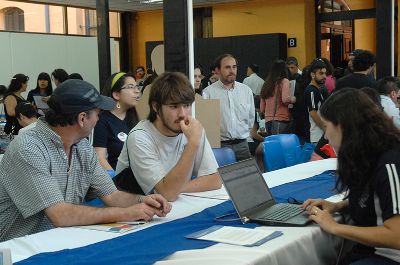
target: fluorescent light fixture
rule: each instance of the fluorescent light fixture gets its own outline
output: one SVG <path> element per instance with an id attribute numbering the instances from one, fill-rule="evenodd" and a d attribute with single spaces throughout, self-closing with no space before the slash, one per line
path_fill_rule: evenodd
<path id="1" fill-rule="evenodd" d="M 163 2 L 163 0 L 140 0 L 140 3 L 143 4 L 162 4 Z"/>

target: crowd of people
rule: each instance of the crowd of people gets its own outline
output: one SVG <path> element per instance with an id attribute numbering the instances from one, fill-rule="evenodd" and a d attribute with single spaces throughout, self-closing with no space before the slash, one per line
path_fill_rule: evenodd
<path id="1" fill-rule="evenodd" d="M 238 63 L 233 54 L 222 54 L 216 60 L 206 77 L 200 65 L 195 65 L 193 86 L 183 73 L 167 72 L 158 75 L 140 66 L 132 73 L 118 72 L 111 75 L 100 92 L 77 73 L 69 75 L 62 69 L 55 69 L 52 74 L 40 73 L 26 100 L 20 95 L 27 90 L 29 77 L 23 74 L 14 75 L 4 93 L 4 106 L 6 118 L 5 133 L 18 136 L 11 142 L 0 164 L 0 242 L 55 227 L 102 223 L 119 221 L 150 220 L 155 216 L 165 217 L 171 209 L 171 202 L 177 200 L 180 193 L 208 191 L 221 188 L 218 165 L 202 125 L 191 113 L 196 92 L 206 99 L 220 99 L 220 144 L 233 150 L 238 161 L 255 156 L 262 171 L 262 142 L 266 136 L 285 133 L 295 133 L 303 143 L 315 145 L 315 159 L 330 157 L 322 149 L 328 144 L 338 160 L 336 190 L 346 194 L 343 201 L 336 203 L 311 198 L 302 205 L 308 212 L 311 218 L 327 232 L 354 241 L 354 247 L 343 260 L 343 264 L 399 264 L 400 260 L 400 208 L 399 184 L 400 156 L 399 79 L 390 76 L 374 81 L 375 58 L 371 52 L 357 49 L 351 54 L 347 69 L 334 68 L 326 58 L 316 58 L 301 71 L 296 57 L 273 61 L 268 73 L 264 77 L 255 63 L 247 66 L 247 77 L 241 82 L 237 81 Z M 148 103 L 149 113 L 146 119 L 140 121 L 136 109 L 144 89 L 150 89 Z M 352 224 L 338 224 L 330 214 L 348 209 Z M 106 207 L 102 208 L 87 206 L 84 202 L 99 197 Z M 93 144 L 87 139 L 93 130 Z"/>

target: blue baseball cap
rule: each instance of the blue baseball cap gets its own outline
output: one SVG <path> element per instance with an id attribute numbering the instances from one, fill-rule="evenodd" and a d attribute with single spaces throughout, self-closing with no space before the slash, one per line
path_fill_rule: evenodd
<path id="1" fill-rule="evenodd" d="M 102 96 L 94 86 L 86 81 L 74 79 L 70 79 L 63 82 L 55 89 L 48 102 L 49 108 L 55 112 L 61 114 L 73 114 L 82 112 L 98 108 L 102 110 L 111 110 L 115 108 L 116 102 L 111 98 L 106 96 Z"/>

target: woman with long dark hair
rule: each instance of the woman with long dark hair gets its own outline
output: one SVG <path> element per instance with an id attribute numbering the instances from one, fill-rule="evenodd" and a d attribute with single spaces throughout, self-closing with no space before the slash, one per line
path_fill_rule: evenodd
<path id="1" fill-rule="evenodd" d="M 129 73 L 120 72 L 118 73 L 114 73 L 106 82 L 101 94 L 113 98 L 117 103 L 116 108 L 110 111 L 104 111 L 99 115 L 99 119 L 94 129 L 93 144 L 101 165 L 105 170 L 115 170 L 119 155 L 129 132 L 138 122 L 138 116 L 135 108 L 140 98 L 140 91 L 137 85 L 133 74 Z"/>
<path id="2" fill-rule="evenodd" d="M 31 103 L 36 107 L 37 107 L 34 100 L 34 96 L 41 96 L 43 101 L 47 102 L 53 91 L 51 79 L 48 73 L 43 72 L 38 75 L 38 76 L 36 84 L 36 88 L 28 92 L 27 101 Z M 40 113 L 38 114 L 42 115 L 45 113 Z"/>
<path id="3" fill-rule="evenodd" d="M 15 115 L 15 108 L 19 103 L 27 101 L 21 96 L 21 93 L 25 92 L 27 88 L 29 77 L 23 74 L 14 75 L 6 92 L 4 98 L 4 108 L 6 119 L 6 123 L 4 127 L 4 133 L 10 134 L 17 135 L 21 127 Z"/>
<path id="4" fill-rule="evenodd" d="M 331 95 L 320 108 L 322 119 L 326 126 L 325 136 L 331 146 L 336 150 L 338 163 L 336 187 L 339 192 L 347 191 L 346 199 L 336 203 L 320 200 L 309 199 L 302 206 L 308 209 L 311 219 L 319 224 L 321 228 L 329 233 L 348 239 L 356 243 L 351 252 L 344 260 L 342 264 L 400 264 L 400 177 L 400 132 L 395 126 L 392 120 L 362 91 L 350 88 L 346 88 Z M 353 224 L 339 224 L 332 218 L 331 214 L 348 207 Z"/>
<path id="5" fill-rule="evenodd" d="M 260 111 L 265 114 L 266 128 L 269 134 L 279 134 L 288 132 L 290 119 L 288 105 L 296 102 L 296 98 L 290 96 L 287 63 L 282 60 L 275 60 L 273 63 L 270 71 L 261 90 L 260 96 L 261 98 L 260 107 Z"/>

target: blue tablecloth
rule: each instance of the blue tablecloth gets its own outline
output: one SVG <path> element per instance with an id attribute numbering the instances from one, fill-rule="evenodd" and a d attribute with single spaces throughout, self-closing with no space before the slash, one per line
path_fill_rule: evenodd
<path id="1" fill-rule="evenodd" d="M 55 264 L 59 265 L 68 264 L 95 264 L 99 265 L 120 264 L 151 264 L 168 256 L 177 251 L 193 249 L 199 249 L 208 247 L 216 243 L 200 240 L 194 240 L 186 239 L 184 236 L 209 227 L 216 224 L 214 218 L 221 215 L 234 212 L 233 205 L 229 200 L 216 206 L 208 208 L 199 213 L 178 220 L 155 226 L 133 233 L 116 238 L 100 242 L 83 247 L 73 249 L 69 249 L 48 253 L 41 253 L 19 262 L 15 263 L 19 265 L 26 264 Z M 306 179 L 282 185 L 271 189 L 278 202 L 286 202 L 289 196 L 301 200 L 312 197 L 326 198 L 334 195 L 333 187 L 334 187 L 335 178 L 331 171 L 327 171 L 319 175 Z M 228 224 L 234 226 L 243 226 L 239 221 Z M 246 224 L 245 227 L 251 228 L 257 226 L 256 224 Z"/>

